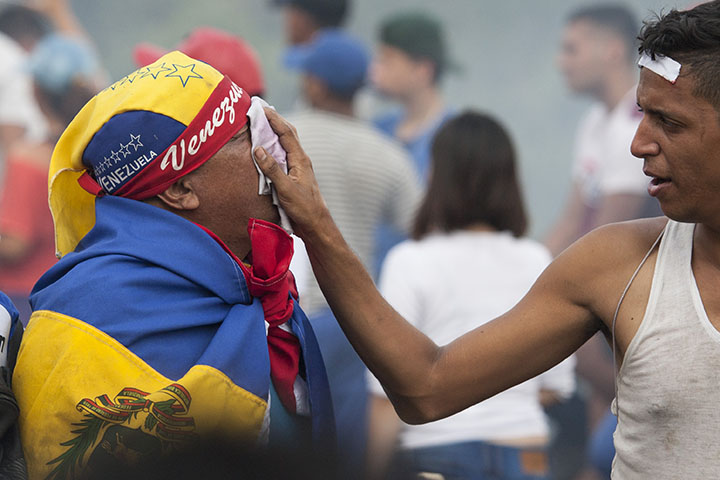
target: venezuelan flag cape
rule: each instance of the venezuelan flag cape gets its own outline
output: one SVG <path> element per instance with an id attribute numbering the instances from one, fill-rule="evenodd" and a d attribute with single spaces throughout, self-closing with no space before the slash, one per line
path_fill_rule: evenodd
<path id="1" fill-rule="evenodd" d="M 108 196 L 96 199 L 94 227 L 74 249 L 40 279 L 30 298 L 34 311 L 24 337 L 13 379 L 21 413 L 21 433 L 31 478 L 69 479 L 112 464 L 115 458 L 159 454 L 188 439 L 208 435 L 259 440 L 272 435 L 273 416 L 269 414 L 268 402 L 279 405 L 279 399 L 271 394 L 270 367 L 263 308 L 259 300 L 250 296 L 241 268 L 204 229 L 170 212 L 133 200 Z M 313 437 L 317 445 L 334 442 L 332 411 L 325 372 L 314 335 L 301 309 L 296 304 L 289 325 L 302 347 L 301 377 L 307 382 Z"/>

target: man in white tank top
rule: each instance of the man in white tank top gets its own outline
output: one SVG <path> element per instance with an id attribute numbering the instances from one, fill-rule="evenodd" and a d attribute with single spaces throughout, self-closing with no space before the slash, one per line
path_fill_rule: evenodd
<path id="1" fill-rule="evenodd" d="M 720 383 L 715 376 L 720 369 L 720 187 L 720 0 L 715 0 L 686 11 L 671 11 L 646 25 L 641 32 L 641 71 L 636 101 L 644 114 L 631 147 L 649 180 L 648 192 L 658 200 L 666 216 L 605 226 L 588 234 L 557 257 L 523 299 L 507 313 L 441 348 L 405 321 L 382 299 L 369 277 L 336 228 L 318 192 L 308 156 L 304 154 L 290 125 L 275 113 L 267 112 L 288 153 L 289 175 L 284 176 L 269 156 L 257 151 L 259 165 L 277 187 L 282 203 L 307 247 L 316 278 L 349 339 L 384 388 L 402 419 L 409 423 L 422 423 L 446 417 L 546 370 L 563 360 L 599 330 L 613 343 L 619 367 L 617 406 L 619 425 L 615 435 L 617 449 L 613 479 L 720 479 Z M 427 259 L 427 275 L 433 275 L 433 265 L 443 258 Z"/>

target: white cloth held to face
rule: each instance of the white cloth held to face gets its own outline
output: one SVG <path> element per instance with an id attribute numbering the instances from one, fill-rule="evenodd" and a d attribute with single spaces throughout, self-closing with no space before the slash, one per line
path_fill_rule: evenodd
<path id="1" fill-rule="evenodd" d="M 259 147 L 263 147 L 267 153 L 273 157 L 280 166 L 285 174 L 288 174 L 287 156 L 285 151 L 280 144 L 279 139 L 271 127 L 265 115 L 263 108 L 267 107 L 275 109 L 260 97 L 254 96 L 250 107 L 247 113 L 249 119 L 251 140 L 252 144 L 252 157 L 257 170 L 259 174 L 259 184 L 258 195 L 272 195 L 273 200 L 273 204 L 277 206 L 281 221 L 281 226 L 288 234 L 292 234 L 292 229 L 289 218 L 279 204 L 277 193 L 270 179 L 266 177 L 258 165 L 255 156 L 255 149 Z"/>

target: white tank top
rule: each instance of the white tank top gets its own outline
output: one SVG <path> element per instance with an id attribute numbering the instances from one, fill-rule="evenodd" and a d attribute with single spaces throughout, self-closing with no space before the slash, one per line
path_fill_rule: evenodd
<path id="1" fill-rule="evenodd" d="M 720 333 L 710 322 L 704 309 L 691 266 L 694 225 L 669 221 L 661 242 L 645 316 L 627 351 L 617 378 L 617 396 L 613 406 L 618 416 L 618 427 L 614 436 L 616 456 L 613 462 L 613 479 L 720 479 Z"/>

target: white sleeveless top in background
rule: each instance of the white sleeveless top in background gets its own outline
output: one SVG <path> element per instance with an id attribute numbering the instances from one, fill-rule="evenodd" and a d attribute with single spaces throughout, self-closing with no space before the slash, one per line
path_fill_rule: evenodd
<path id="1" fill-rule="evenodd" d="M 691 265 L 694 225 L 669 221 L 661 242 L 645 317 L 628 348 L 617 378 L 617 397 L 614 406 L 619 422 L 614 437 L 616 456 L 613 463 L 613 479 L 720 479 L 720 332 L 710 323 L 701 300 Z"/>

